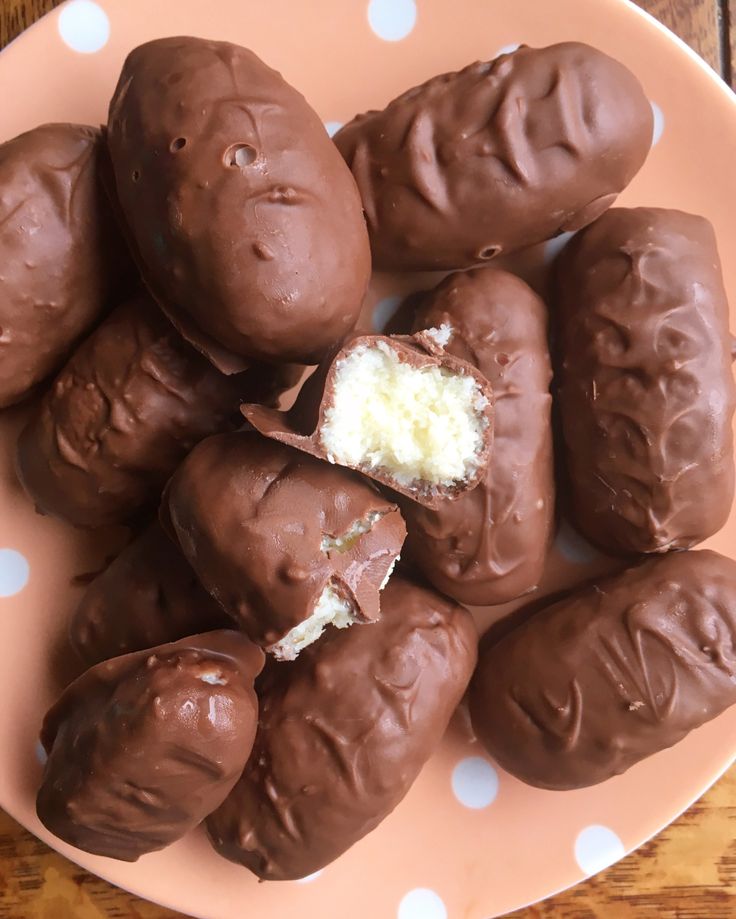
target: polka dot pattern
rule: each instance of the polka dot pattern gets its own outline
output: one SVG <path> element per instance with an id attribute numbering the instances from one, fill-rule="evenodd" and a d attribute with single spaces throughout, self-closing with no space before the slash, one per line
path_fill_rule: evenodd
<path id="1" fill-rule="evenodd" d="M 24 589 L 28 581 L 30 571 L 28 561 L 20 552 L 9 548 L 0 548 L 0 598 L 14 596 Z"/>
<path id="2" fill-rule="evenodd" d="M 654 119 L 652 146 L 653 147 L 657 145 L 663 134 L 665 125 L 664 114 L 662 110 L 655 102 L 651 102 Z"/>
<path id="3" fill-rule="evenodd" d="M 575 841 L 575 858 L 582 871 L 587 875 L 592 875 L 602 871 L 625 856 L 626 852 L 624 845 L 614 831 L 602 825 L 591 825 L 582 830 Z"/>
<path id="4" fill-rule="evenodd" d="M 565 559 L 575 564 L 587 565 L 601 557 L 599 551 L 594 547 L 564 519 L 560 525 L 555 542 L 556 548 Z"/>
<path id="5" fill-rule="evenodd" d="M 58 21 L 59 32 L 63 41 L 73 50 L 79 53 L 90 54 L 98 52 L 107 44 L 110 34 L 110 24 L 107 14 L 99 5 L 91 0 L 73 0 L 62 8 Z"/>
<path id="6" fill-rule="evenodd" d="M 549 241 L 545 244 L 544 255 L 545 264 L 551 264 L 554 260 L 565 247 L 575 234 L 571 232 L 565 232 Z"/>
<path id="7" fill-rule="evenodd" d="M 397 919 L 447 919 L 448 914 L 444 903 L 438 894 L 428 888 L 417 888 L 406 894 L 402 899 L 398 908 Z"/>
<path id="8" fill-rule="evenodd" d="M 301 884 L 305 884 L 313 882 L 321 876 L 324 870 L 319 870 L 303 878 L 297 880 L 297 883 Z"/>
<path id="9" fill-rule="evenodd" d="M 526 789 L 495 764 L 473 736 L 465 706 L 455 720 L 450 743 L 428 765 L 413 796 L 432 818 L 421 822 L 426 837 L 418 838 L 410 802 L 361 849 L 366 853 L 383 836 L 375 862 L 358 851 L 338 863 L 287 884 L 282 891 L 302 918 L 355 912 L 390 919 L 478 919 L 544 894 L 557 887 L 605 869 L 672 814 L 671 799 L 688 785 L 693 794 L 722 762 L 725 740 L 698 740 L 696 753 L 670 751 L 673 782 L 652 784 L 645 768 L 573 799 L 560 810 L 558 793 Z M 307 5 L 293 4 L 288 11 L 290 31 L 299 39 L 290 46 L 289 76 L 297 88 L 309 88 L 309 100 L 323 116 L 325 132 L 332 138 L 350 115 L 382 103 L 430 76 L 478 56 L 471 46 L 483 35 L 485 60 L 516 51 L 518 39 L 542 45 L 544 36 L 530 34 L 526 12 L 511 5 L 500 18 L 492 3 L 469 4 L 461 23 L 451 0 L 358 0 L 346 14 L 343 0 L 327 0 L 318 17 Z M 17 51 L 37 60 L 39 51 L 49 53 L 49 72 L 84 91 L 80 104 L 92 110 L 100 86 L 113 85 L 121 61 L 117 51 L 171 31 L 164 4 L 144 4 L 137 0 L 68 0 L 20 42 Z M 61 527 L 46 527 L 38 547 L 33 543 L 38 524 L 29 501 L 0 540 L 0 633 L 9 636 L 6 664 L 13 661 L 16 632 L 41 650 L 21 662 L 43 687 L 49 663 L 44 636 L 56 634 L 58 609 L 44 601 L 48 580 L 66 593 L 70 571 L 88 570 L 88 536 L 74 543 Z M 687 172 L 691 150 L 679 143 L 680 124 L 694 123 L 709 101 L 692 65 L 693 100 L 682 88 L 687 82 L 669 78 L 679 71 L 674 50 L 665 53 L 666 38 L 637 34 L 634 14 L 628 30 L 613 22 L 606 34 L 607 50 L 630 61 L 648 91 L 653 115 L 652 146 L 657 169 L 644 169 L 627 204 L 646 203 L 655 186 Z M 275 891 L 234 869 L 232 886 L 222 864 L 212 875 L 223 888 L 212 891 L 208 874 L 201 875 L 201 845 L 185 843 L 160 856 L 172 905 L 205 914 L 213 897 L 239 902 L 245 882 L 252 885 L 247 895 L 256 914 L 268 913 Z M 284 50 L 280 34 L 271 46 L 273 12 L 267 4 L 256 4 L 246 18 L 233 11 L 243 0 L 226 0 L 221 4 L 182 4 L 179 33 L 217 36 L 247 45 L 257 33 L 263 58 L 277 64 Z M 562 521 L 552 557 L 549 589 L 563 586 L 556 581 L 582 580 L 601 555 L 568 521 Z M 382 332 L 395 318 L 410 282 L 381 273 L 375 280 L 366 315 L 368 326 Z M 345 46 L 350 48 L 350 87 L 335 80 L 325 22 L 339 20 Z M 704 175 L 718 175 L 706 145 L 716 148 L 731 137 L 726 118 L 703 119 L 695 146 L 704 148 Z M 696 211 L 711 214 L 733 236 L 731 219 L 708 182 L 685 189 Z M 34 731 L 20 742 L 29 773 L 38 777 L 48 758 Z M 566 234 L 535 247 L 533 271 L 556 258 L 573 234 Z M 574 18 L 575 6 L 584 11 L 587 0 L 560 0 L 565 21 L 579 23 L 581 40 L 596 42 L 594 33 L 586 35 L 585 16 Z M 506 823 L 521 820 L 525 844 L 508 851 Z M 0 509 L 7 480 L 12 514 L 19 498 L 12 474 L 0 479 Z M 397 848 L 393 829 L 398 825 L 408 839 L 418 845 Z M 360 880 L 381 875 L 381 885 L 367 884 L 355 903 Z M 29 92 L 19 122 L 33 114 L 33 93 Z M 15 52 L 0 67 L 5 85 L 13 60 Z M 687 757 L 688 778 L 680 777 L 680 757 Z M 145 16 L 122 15 L 136 6 L 145 7 Z M 463 827 L 447 844 L 447 826 Z M 19 778 L 22 796 L 29 792 L 27 775 Z M 415 288 L 431 283 L 423 274 L 414 281 Z M 612 20 L 626 17 L 610 3 Z M 731 718 L 721 734 L 734 737 Z M 14 133 L 15 115 L 10 115 L 7 134 Z M 32 794 L 26 811 L 33 821 Z M 445 883 L 463 876 L 467 884 Z M 98 99 L 101 118 L 107 99 Z M 38 725 L 43 712 L 37 711 L 32 723 Z M 643 52 L 633 61 L 631 47 Z M 534 871 L 542 859 L 546 871 Z M 13 804 L 22 798 L 14 788 Z"/>
<path id="10" fill-rule="evenodd" d="M 48 756 L 45 749 L 39 740 L 37 742 L 35 748 L 35 752 L 36 758 L 41 766 L 45 766 L 48 759 Z"/>
<path id="11" fill-rule="evenodd" d="M 378 37 L 386 41 L 398 41 L 407 37 L 415 26 L 417 15 L 417 9 L 415 0 L 370 0 L 368 7 L 368 20 L 371 28 Z"/>
<path id="12" fill-rule="evenodd" d="M 469 757 L 459 762 L 453 771 L 452 778 L 452 789 L 455 796 L 460 803 L 469 809 L 482 809 L 487 807 L 496 799 L 499 784 L 498 775 L 493 766 L 485 759 L 481 757 Z"/>
<path id="13" fill-rule="evenodd" d="M 496 51 L 492 58 L 493 59 L 502 55 L 512 53 L 517 50 L 521 45 L 521 43 L 510 43 L 503 46 Z"/>
<path id="14" fill-rule="evenodd" d="M 402 301 L 402 297 L 397 295 L 387 297 L 379 301 L 374 308 L 373 317 L 373 327 L 376 332 L 382 332 L 393 317 Z"/>

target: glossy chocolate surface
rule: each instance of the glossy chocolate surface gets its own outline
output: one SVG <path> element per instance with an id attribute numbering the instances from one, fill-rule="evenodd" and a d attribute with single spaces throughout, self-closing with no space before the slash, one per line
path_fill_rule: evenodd
<path id="1" fill-rule="evenodd" d="M 331 862 L 382 821 L 403 798 L 440 741 L 469 680 L 476 658 L 477 638 L 471 617 L 463 608 L 427 588 L 395 575 L 385 588 L 380 621 L 333 634 L 302 653 L 297 662 L 273 666 L 266 675 L 260 696 L 261 717 L 255 746 L 243 776 L 222 807 L 206 823 L 212 841 L 220 855 L 244 865 L 264 880 L 284 880 L 304 877 Z"/>
<path id="2" fill-rule="evenodd" d="M 606 550 L 621 553 L 659 552 L 692 546 L 718 531 L 728 518 L 734 491 L 732 420 L 735 402 L 727 303 L 713 228 L 705 219 L 677 211 L 639 208 L 614 209 L 577 237 L 561 255 L 557 268 L 557 301 L 554 313 L 559 339 L 559 396 L 574 522 L 589 539 Z"/>
<path id="3" fill-rule="evenodd" d="M 638 80 L 625 66 L 588 45 L 570 42 L 539 49 L 525 47 L 490 62 L 476 62 L 456 73 L 442 74 L 396 98 L 382 111 L 357 116 L 334 136 L 358 183 L 369 228 L 374 265 L 381 269 L 420 270 L 463 268 L 587 225 L 606 210 L 640 169 L 651 147 L 653 128 L 652 108 Z"/>
<path id="4" fill-rule="evenodd" d="M 51 832 L 70 844 L 91 853 L 129 861 L 170 844 L 195 827 L 223 801 L 241 773 L 250 751 L 257 726 L 258 706 L 252 683 L 263 665 L 263 653 L 238 632 L 213 632 L 99 664 L 71 684 L 45 718 L 41 740 L 49 756 L 37 801 L 38 817 Z"/>
<path id="5" fill-rule="evenodd" d="M 78 341 L 100 320 L 126 260 L 124 248 L 111 216 L 99 177 L 100 132 L 92 127 L 70 124 L 47 124 L 34 129 L 0 145 L 0 275 L 0 409 L 18 401 L 61 366 Z"/>
<path id="6" fill-rule="evenodd" d="M 326 132 L 323 123 L 301 95 L 249 50 L 224 42 L 179 37 L 147 42 L 128 55 L 109 109 L 108 139 L 117 193 L 142 274 L 155 297 L 185 337 L 225 372 L 240 372 L 251 359 L 316 363 L 355 326 L 370 274 L 370 252 L 360 199 L 353 178 Z"/>
<path id="7" fill-rule="evenodd" d="M 173 541 L 166 535 L 156 521 L 131 543 L 87 588 L 76 610 L 70 626 L 70 640 L 80 659 L 88 666 L 125 654 L 153 647 L 211 630 L 232 627 L 232 623 L 219 605 L 201 586 L 196 576 Z"/>
<path id="8" fill-rule="evenodd" d="M 468 493 L 430 509 L 408 500 L 400 503 L 407 526 L 407 554 L 436 588 L 462 603 L 481 605 L 501 604 L 534 589 L 541 578 L 553 524 L 555 487 L 553 473 L 550 382 L 551 370 L 547 341 L 547 314 L 543 302 L 524 282 L 507 272 L 494 269 L 477 269 L 452 275 L 424 297 L 414 320 L 414 329 L 447 328 L 453 330 L 445 350 L 476 367 L 490 382 L 494 393 L 494 444 L 479 485 Z"/>
<path id="9" fill-rule="evenodd" d="M 571 789 L 595 784 L 627 770 L 640 760 L 677 743 L 690 732 L 736 703 L 736 563 L 709 550 L 662 555 L 581 589 L 533 617 L 494 646 L 483 648 L 471 688 L 470 705 L 473 728 L 486 749 L 503 768 L 527 783 L 549 789 Z"/>
<path id="10" fill-rule="evenodd" d="M 372 620 L 379 616 L 379 591 L 403 545 L 406 529 L 397 507 L 354 473 L 330 465 L 252 433 L 239 432 L 208 438 L 192 451 L 168 484 L 162 504 L 162 519 L 203 584 L 227 612 L 259 644 L 268 648 L 311 615 L 323 591 L 329 586 L 352 604 L 359 619 Z M 348 537 L 355 525 L 364 523 L 368 531 L 354 538 Z M 348 536 L 344 546 L 332 547 L 325 542 Z"/>
<path id="11" fill-rule="evenodd" d="M 191 448 L 200 440 L 217 431 L 236 427 L 240 396 L 247 397 L 248 374 L 231 377 L 223 375 L 181 338 L 148 296 L 142 296 L 116 309 L 78 348 L 51 387 L 19 438 L 17 465 L 21 481 L 40 511 L 85 528 L 125 522 L 155 504 L 167 479 Z"/>

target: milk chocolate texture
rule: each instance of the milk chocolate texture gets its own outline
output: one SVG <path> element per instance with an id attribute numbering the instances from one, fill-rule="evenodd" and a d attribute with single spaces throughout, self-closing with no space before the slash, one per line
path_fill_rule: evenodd
<path id="1" fill-rule="evenodd" d="M 141 273 L 153 294 L 180 332 L 224 373 L 239 372 L 253 359 L 315 364 L 355 326 L 370 274 L 370 250 L 356 184 L 318 117 L 302 96 L 249 50 L 227 43 L 179 36 L 144 43 L 128 55 L 110 105 L 107 136 L 117 196 Z"/>
<path id="2" fill-rule="evenodd" d="M 488 752 L 507 771 L 527 783 L 549 789 L 570 789 L 596 784 L 625 771 L 639 761 L 679 742 L 690 732 L 736 703 L 736 563 L 709 550 L 658 555 L 619 573 L 586 586 L 540 612 L 496 644 L 483 647 L 470 691 L 470 710 L 475 733 Z"/>
<path id="3" fill-rule="evenodd" d="M 640 208 L 612 210 L 570 242 L 556 266 L 557 300 L 553 314 L 558 340 L 558 392 L 574 524 L 593 542 L 610 553 L 660 552 L 693 546 L 720 530 L 729 515 L 734 489 L 732 420 L 735 402 L 727 303 L 713 227 L 704 218 L 672 210 Z"/>
<path id="4" fill-rule="evenodd" d="M 242 772 L 252 746 L 258 718 L 258 704 L 252 683 L 263 665 L 263 653 L 240 633 L 220 630 L 108 661 L 93 667 L 67 688 L 45 718 L 41 740 L 49 755 L 37 801 L 37 813 L 43 824 L 59 838 L 85 851 L 129 862 L 172 843 L 194 828 L 223 801 Z"/>
<path id="5" fill-rule="evenodd" d="M 374 264 L 377 268 L 403 271 L 464 268 L 588 225 L 610 207 L 644 163 L 653 141 L 653 112 L 638 79 L 622 64 L 588 45 L 570 42 L 537 49 L 522 47 L 491 62 L 476 62 L 455 73 L 442 74 L 402 94 L 384 109 L 357 116 L 333 137 L 357 181 L 367 218 Z"/>

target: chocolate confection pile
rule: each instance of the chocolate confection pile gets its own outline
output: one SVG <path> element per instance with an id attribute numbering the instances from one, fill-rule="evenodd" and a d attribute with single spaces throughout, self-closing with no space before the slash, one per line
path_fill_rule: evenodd
<path id="1" fill-rule="evenodd" d="M 216 852 L 266 880 L 300 879 L 336 859 L 397 807 L 435 750 L 465 693 L 476 738 L 501 766 L 530 785 L 563 790 L 599 783 L 668 747 L 736 702 L 736 562 L 697 546 L 725 525 L 735 492 L 731 426 L 735 403 L 728 310 L 714 231 L 706 218 L 665 209 L 612 207 L 648 157 L 653 110 L 635 76 L 617 61 L 582 43 L 527 48 L 435 78 L 345 125 L 332 141 L 307 101 L 251 51 L 226 43 L 179 36 L 134 48 L 125 62 L 104 128 L 46 124 L 0 147 L 0 408 L 36 397 L 17 445 L 17 476 L 39 512 L 85 529 L 125 524 L 130 543 L 87 587 L 68 629 L 82 672 L 48 712 L 40 733 L 48 758 L 37 800 L 38 817 L 56 836 L 88 852 L 130 861 L 168 845 L 202 823 Z M 581 534 L 620 561 L 619 570 L 481 639 L 469 606 L 499 606 L 538 590 L 561 505 Z M 375 334 L 358 322 L 372 268 L 447 273 L 407 302 L 404 334 Z M 483 263 L 567 232 L 577 231 L 557 259 L 542 297 L 512 273 Z M 553 407 L 560 423 L 560 449 L 553 451 Z M 281 397 L 301 386 L 287 411 Z"/>

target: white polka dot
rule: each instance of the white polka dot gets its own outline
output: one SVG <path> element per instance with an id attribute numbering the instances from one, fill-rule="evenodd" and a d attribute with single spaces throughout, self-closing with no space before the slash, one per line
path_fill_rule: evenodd
<path id="1" fill-rule="evenodd" d="M 13 596 L 21 591 L 26 586 L 29 576 L 29 565 L 25 557 L 15 550 L 7 548 L 0 548 L 0 598 Z"/>
<path id="2" fill-rule="evenodd" d="M 560 525 L 555 542 L 556 547 L 565 559 L 576 564 L 589 564 L 598 559 L 601 554 L 583 536 L 576 531 L 568 521 L 563 520 Z"/>
<path id="3" fill-rule="evenodd" d="M 575 234 L 571 232 L 565 232 L 550 240 L 545 244 L 544 255 L 545 264 L 551 264 Z"/>
<path id="4" fill-rule="evenodd" d="M 297 879 L 297 883 L 303 884 L 312 882 L 321 876 L 323 872 L 322 870 L 319 870 L 303 878 Z"/>
<path id="5" fill-rule="evenodd" d="M 370 0 L 367 13 L 370 27 L 378 37 L 387 41 L 398 41 L 410 34 L 416 24 L 417 12 L 415 0 Z"/>
<path id="6" fill-rule="evenodd" d="M 521 47 L 521 43 L 510 43 L 501 47 L 495 54 L 492 59 L 494 59 L 501 56 L 501 55 L 513 53 Z"/>
<path id="7" fill-rule="evenodd" d="M 398 910 L 398 919 L 447 919 L 447 910 L 442 900 L 434 891 L 424 888 L 418 888 L 409 892 L 402 898 Z"/>
<path id="8" fill-rule="evenodd" d="M 376 332 L 382 332 L 393 317 L 402 301 L 402 296 L 389 296 L 379 301 L 374 309 L 373 316 L 373 327 Z"/>
<path id="9" fill-rule="evenodd" d="M 330 137 L 334 136 L 340 129 L 343 126 L 341 122 L 335 121 L 327 121 L 324 123 L 327 131 Z"/>
<path id="10" fill-rule="evenodd" d="M 91 0 L 72 0 L 61 9 L 58 21 L 58 28 L 62 39 L 74 51 L 87 54 L 97 52 L 107 44 L 110 34 L 110 24 L 107 14 L 99 5 Z"/>
<path id="11" fill-rule="evenodd" d="M 36 757 L 39 763 L 43 766 L 46 764 L 48 757 L 45 749 L 39 740 L 36 744 L 35 751 Z"/>
<path id="12" fill-rule="evenodd" d="M 663 134 L 665 123 L 664 115 L 660 107 L 654 102 L 650 102 L 654 117 L 653 133 L 652 146 L 656 146 Z"/>
<path id="13" fill-rule="evenodd" d="M 578 864 L 586 875 L 592 875 L 602 871 L 626 855 L 626 851 L 623 844 L 617 835 L 609 828 L 599 825 L 592 825 L 585 828 L 578 836 L 575 842 L 575 857 Z"/>
<path id="14" fill-rule="evenodd" d="M 469 757 L 459 762 L 453 771 L 452 778 L 452 788 L 456 798 L 465 806 L 472 809 L 481 809 L 490 805 L 497 796 L 499 780 L 496 771 L 488 761 L 481 757 Z"/>

